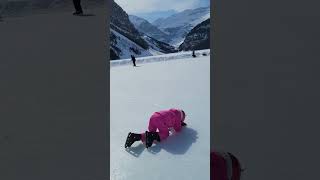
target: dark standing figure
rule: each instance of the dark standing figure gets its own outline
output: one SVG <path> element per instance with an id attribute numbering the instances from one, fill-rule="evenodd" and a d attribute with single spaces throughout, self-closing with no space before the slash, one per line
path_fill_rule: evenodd
<path id="1" fill-rule="evenodd" d="M 73 13 L 73 15 L 82 15 L 83 13 L 83 11 L 81 5 L 81 0 L 73 0 L 74 5 L 76 12 Z"/>
<path id="2" fill-rule="evenodd" d="M 194 57 L 196 57 L 195 52 L 195 50 L 193 50 L 192 55 L 192 57 L 196 58 Z"/>
<path id="3" fill-rule="evenodd" d="M 133 61 L 133 66 L 136 67 L 136 60 L 134 56 L 132 55 L 131 54 L 132 63 Z"/>

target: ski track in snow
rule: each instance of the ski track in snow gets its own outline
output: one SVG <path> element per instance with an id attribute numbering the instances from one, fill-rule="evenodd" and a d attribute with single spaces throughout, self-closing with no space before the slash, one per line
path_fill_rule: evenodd
<path id="1" fill-rule="evenodd" d="M 209 179 L 210 163 L 209 165 L 210 138 L 210 56 L 201 56 L 196 58 L 186 58 L 173 61 L 157 62 L 138 65 L 136 68 L 127 65 L 111 67 L 110 72 L 111 79 L 110 86 L 111 90 L 110 105 L 111 109 L 110 114 L 110 125 L 111 129 L 110 136 L 110 180 L 152 180 L 177 179 L 190 180 L 199 179 L 204 180 Z M 125 140 L 128 132 L 144 132 L 147 128 L 149 119 L 153 112 L 164 109 L 172 108 L 173 107 L 184 109 L 187 115 L 186 120 L 188 126 L 179 133 L 170 135 L 167 140 L 157 144 L 146 150 L 141 142 L 135 142 L 127 151 L 124 147 Z"/>

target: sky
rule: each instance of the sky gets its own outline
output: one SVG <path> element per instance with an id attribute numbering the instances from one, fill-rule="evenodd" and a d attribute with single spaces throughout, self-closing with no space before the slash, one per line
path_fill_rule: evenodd
<path id="1" fill-rule="evenodd" d="M 210 5 L 210 0 L 113 0 L 122 7 L 127 13 L 132 14 L 149 13 L 155 11 L 161 11 L 174 10 L 179 12 L 184 10 L 187 9 L 193 9 L 199 7 L 205 7 Z"/>

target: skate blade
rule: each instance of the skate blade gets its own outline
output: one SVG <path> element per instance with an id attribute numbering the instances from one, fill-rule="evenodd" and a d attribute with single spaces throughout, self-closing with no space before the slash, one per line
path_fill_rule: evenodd
<path id="1" fill-rule="evenodd" d="M 129 147 L 128 144 L 129 137 L 131 136 L 131 132 L 129 132 L 125 143 L 125 148 L 128 148 Z"/>

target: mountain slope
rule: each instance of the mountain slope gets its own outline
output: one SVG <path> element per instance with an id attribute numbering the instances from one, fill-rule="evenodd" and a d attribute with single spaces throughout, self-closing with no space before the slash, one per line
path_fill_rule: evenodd
<path id="1" fill-rule="evenodd" d="M 111 32 L 110 39 L 110 48 L 111 60 L 128 58 L 131 56 L 129 55 L 134 55 L 138 57 L 143 56 L 150 56 L 153 54 L 149 52 L 148 49 L 145 49 L 138 44 L 133 41 L 132 41 L 125 36 L 112 29 L 109 31 Z"/>
<path id="2" fill-rule="evenodd" d="M 148 44 L 150 47 L 152 49 L 165 54 L 168 53 L 173 53 L 178 51 L 172 46 L 168 44 L 161 41 L 159 41 L 156 39 L 152 37 L 145 35 L 144 34 L 143 38 Z"/>
<path id="3" fill-rule="evenodd" d="M 167 10 L 161 11 L 161 10 L 159 11 L 155 11 L 143 13 L 137 13 L 133 14 L 139 17 L 143 18 L 150 22 L 152 22 L 160 18 L 165 18 L 177 13 L 177 11 L 173 10 Z"/>
<path id="4" fill-rule="evenodd" d="M 130 21 L 129 18 L 128 14 L 117 4 L 114 1 L 112 4 L 112 10 L 111 14 L 110 25 L 111 29 L 112 29 L 127 37 L 129 39 L 139 45 L 145 49 L 149 48 L 148 47 L 148 44 L 140 37 L 140 33 L 138 31 Z"/>
<path id="5" fill-rule="evenodd" d="M 110 36 L 110 59 L 112 60 L 128 58 L 132 55 L 139 57 L 155 55 L 167 53 L 175 52 L 174 47 L 148 36 L 143 33 L 139 32 L 131 22 L 127 13 L 117 4 L 113 1 L 112 6 L 110 29 L 111 27 Z"/>
<path id="6" fill-rule="evenodd" d="M 171 40 L 170 43 L 171 44 L 175 46 L 179 46 L 183 41 L 185 37 L 189 32 L 190 30 L 200 23 L 209 18 L 210 18 L 210 7 L 200 7 L 202 8 L 193 9 L 189 9 L 173 15 L 166 18 L 157 20 L 153 22 L 153 25 L 157 27 L 169 36 Z"/>
<path id="7" fill-rule="evenodd" d="M 147 53 L 147 49 L 149 48 L 148 44 L 145 40 L 141 38 L 141 34 L 139 32 L 130 21 L 127 13 L 116 3 L 112 0 L 112 8 L 110 23 L 110 29 L 111 27 L 110 36 L 110 48 L 111 60 L 122 58 L 128 58 L 131 54 L 136 56 L 147 55 L 152 55 Z"/>
<path id="8" fill-rule="evenodd" d="M 160 41 L 168 43 L 170 42 L 170 39 L 168 35 L 163 32 L 155 26 L 150 23 L 146 20 L 137 16 L 131 15 L 129 17 L 131 22 L 133 23 L 137 30 L 143 33 Z"/>
<path id="9" fill-rule="evenodd" d="M 183 43 L 179 46 L 179 50 L 185 50 L 183 51 L 193 50 L 210 49 L 210 19 L 208 19 L 199 24 L 190 31 L 187 35 Z"/>

